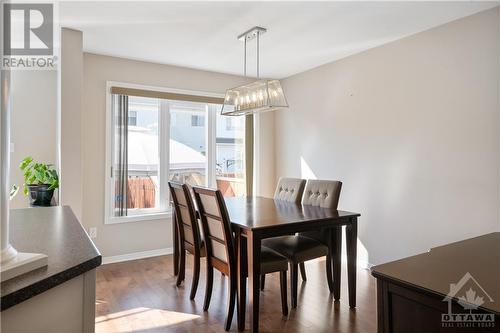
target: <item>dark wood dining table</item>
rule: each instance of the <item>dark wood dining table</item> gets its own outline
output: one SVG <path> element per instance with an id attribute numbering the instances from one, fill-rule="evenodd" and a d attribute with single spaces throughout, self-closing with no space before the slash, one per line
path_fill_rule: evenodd
<path id="1" fill-rule="evenodd" d="M 332 287 L 335 300 L 340 300 L 341 269 L 342 227 L 345 225 L 347 258 L 349 307 L 356 307 L 356 275 L 357 253 L 357 219 L 361 214 L 332 209 L 289 203 L 262 197 L 229 197 L 225 200 L 234 233 L 235 233 L 238 266 L 238 328 L 241 332 L 245 327 L 247 276 L 249 285 L 249 299 L 251 331 L 258 332 L 259 324 L 259 302 L 260 290 L 259 286 L 260 274 L 260 251 L 262 239 L 308 231 L 322 230 L 329 235 L 333 249 L 333 278 L 334 282 Z M 174 243 L 174 273 L 178 274 L 178 261 L 179 253 L 176 223 L 173 223 Z"/>
<path id="2" fill-rule="evenodd" d="M 337 301 L 340 297 L 341 258 L 342 226 L 345 226 L 347 257 L 349 303 L 350 307 L 356 307 L 356 272 L 357 250 L 357 219 L 361 214 L 336 210 L 277 201 L 273 199 L 261 197 L 232 197 L 225 200 L 232 226 L 235 233 L 238 264 L 238 330 L 244 330 L 245 322 L 246 298 L 246 278 L 248 274 L 249 292 L 249 309 L 251 328 L 251 332 L 258 332 L 259 324 L 259 305 L 260 251 L 262 239 L 308 231 L 324 229 L 331 237 L 332 244 L 335 249 L 333 259 L 334 297 Z"/>

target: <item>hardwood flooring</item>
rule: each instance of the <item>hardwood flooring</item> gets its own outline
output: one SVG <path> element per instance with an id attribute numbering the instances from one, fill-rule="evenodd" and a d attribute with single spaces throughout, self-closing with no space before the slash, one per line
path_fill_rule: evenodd
<path id="1" fill-rule="evenodd" d="M 223 332 L 227 295 L 227 278 L 215 271 L 214 278 L 214 287 L 209 312 L 203 312 L 203 301 L 205 285 L 205 263 L 203 258 L 198 291 L 194 300 L 189 300 L 192 271 L 192 255 L 186 257 L 186 280 L 179 288 L 175 286 L 176 279 L 173 274 L 172 256 L 163 256 L 120 263 L 104 265 L 97 269 L 96 303 L 96 332 L 148 332 Z M 287 318 L 281 315 L 279 274 L 267 274 L 265 290 L 261 293 L 260 322 L 260 332 L 336 332 L 343 333 L 376 332 L 376 282 L 367 270 L 358 269 L 357 288 L 357 308 L 352 310 L 348 307 L 347 276 L 347 267 L 342 267 L 341 301 L 335 302 L 327 284 L 323 259 L 306 263 L 308 281 L 303 283 L 299 277 L 298 304 L 297 309 L 291 309 Z M 230 331 L 237 332 L 236 315 Z M 249 327 L 247 314 L 247 332 Z"/>

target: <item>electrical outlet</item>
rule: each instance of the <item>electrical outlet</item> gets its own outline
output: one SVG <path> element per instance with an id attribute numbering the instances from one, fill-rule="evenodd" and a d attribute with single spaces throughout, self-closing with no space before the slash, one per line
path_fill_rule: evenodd
<path id="1" fill-rule="evenodd" d="M 89 228 L 89 234 L 90 238 L 94 239 L 95 238 L 97 237 L 97 228 L 95 227 L 91 227 L 93 228 Z"/>

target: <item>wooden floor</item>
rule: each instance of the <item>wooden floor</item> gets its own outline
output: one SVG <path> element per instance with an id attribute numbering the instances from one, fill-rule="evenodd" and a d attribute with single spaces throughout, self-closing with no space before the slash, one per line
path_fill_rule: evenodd
<path id="1" fill-rule="evenodd" d="M 223 325 L 225 316 L 227 279 L 215 271 L 212 299 L 208 313 L 202 311 L 205 284 L 203 268 L 201 274 L 197 295 L 194 301 L 189 300 L 191 278 L 192 256 L 187 257 L 186 284 L 176 289 L 172 266 L 172 256 L 158 257 L 101 266 L 97 271 L 97 299 L 96 332 L 224 332 Z M 288 318 L 281 316 L 279 275 L 273 274 L 267 276 L 266 287 L 261 296 L 260 332 L 376 332 L 376 286 L 374 278 L 366 270 L 358 269 L 357 309 L 351 311 L 348 306 L 346 266 L 343 269 L 341 301 L 335 302 L 329 292 L 324 273 L 324 262 L 320 259 L 306 263 L 308 282 L 301 282 L 299 278 L 298 308 L 290 311 Z M 236 316 L 234 316 L 231 332 L 237 332 Z M 249 326 L 247 314 L 247 331 Z"/>

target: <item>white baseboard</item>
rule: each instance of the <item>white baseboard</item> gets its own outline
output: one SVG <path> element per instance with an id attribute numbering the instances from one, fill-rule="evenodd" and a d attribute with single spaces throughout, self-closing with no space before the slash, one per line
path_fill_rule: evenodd
<path id="1" fill-rule="evenodd" d="M 365 260 L 359 259 L 357 261 L 357 267 L 363 269 L 367 270 L 371 270 L 371 268 L 376 265 L 374 265 Z M 342 263 L 343 265 L 347 265 L 347 259 L 346 255 L 342 255 Z"/>
<path id="2" fill-rule="evenodd" d="M 164 248 L 146 251 L 137 252 L 120 255 L 103 257 L 102 260 L 102 264 L 108 264 L 121 262 L 140 259 L 164 255 L 168 255 L 173 253 L 173 248 L 169 247 L 170 248 Z"/>
<path id="3" fill-rule="evenodd" d="M 147 258 L 165 255 L 173 254 L 173 247 L 164 248 L 146 251 L 137 252 L 120 255 L 112 256 L 107 256 L 102 258 L 102 264 L 107 264 L 116 263 L 134 260 Z M 374 265 L 366 261 L 358 260 L 356 265 L 360 268 L 370 270 Z M 347 257 L 343 256 L 342 260 L 345 265 L 346 262 L 346 258 Z"/>

